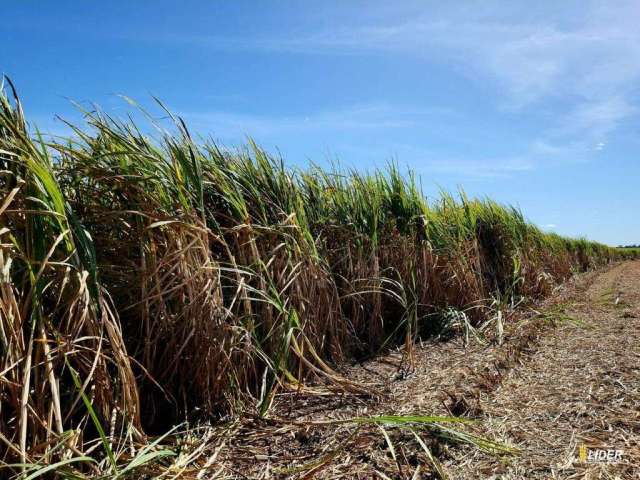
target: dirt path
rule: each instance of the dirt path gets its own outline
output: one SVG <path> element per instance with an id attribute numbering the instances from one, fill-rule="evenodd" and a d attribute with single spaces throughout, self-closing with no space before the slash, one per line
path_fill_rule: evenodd
<path id="1" fill-rule="evenodd" d="M 466 453 L 467 462 L 452 462 L 451 478 L 555 478 L 640 478 L 640 262 L 630 262 L 618 266 L 597 277 L 590 287 L 573 298 L 568 313 L 571 317 L 541 339 L 534 354 L 521 365 L 513 369 L 497 390 L 481 395 L 479 401 L 487 433 L 494 432 L 518 445 L 523 453 L 507 462 L 483 455 Z M 585 463 L 578 461 L 580 444 L 593 448 L 622 450 L 624 462 L 618 465 Z"/>
<path id="2" fill-rule="evenodd" d="M 348 395 L 307 396 L 293 392 L 277 396 L 271 419 L 236 423 L 232 438 L 217 455 L 227 478 L 436 478 L 435 467 L 412 431 L 406 427 L 367 425 L 328 422 L 373 415 L 456 415 L 478 420 L 461 430 L 519 449 L 516 455 L 497 455 L 457 441 L 443 440 L 441 431 L 424 429 L 417 432 L 448 479 L 562 479 L 640 479 L 640 260 L 616 265 L 605 270 L 576 277 L 533 312 L 506 321 L 502 341 L 464 341 L 462 334 L 448 341 L 425 342 L 416 349 L 413 370 L 400 369 L 402 353 L 395 352 L 362 365 L 346 368 L 341 372 L 345 377 L 371 386 L 383 394 L 377 399 Z M 614 464 L 581 462 L 579 456 L 579 447 L 622 450 L 622 462 Z M 490 340 L 492 332 L 483 332 Z"/>

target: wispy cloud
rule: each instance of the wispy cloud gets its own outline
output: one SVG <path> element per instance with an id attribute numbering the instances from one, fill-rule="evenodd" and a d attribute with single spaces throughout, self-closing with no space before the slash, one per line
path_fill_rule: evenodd
<path id="1" fill-rule="evenodd" d="M 530 107 L 537 108 L 549 100 L 562 104 L 564 113 L 555 117 L 540 134 L 540 141 L 566 143 L 583 142 L 583 151 L 592 150 L 594 144 L 600 143 L 623 122 L 637 113 L 633 97 L 633 87 L 640 78 L 640 4 L 634 1 L 600 3 L 584 2 L 540 9 L 530 8 L 525 2 L 518 8 L 486 2 L 472 11 L 467 7 L 430 8 L 428 12 L 403 18 L 396 15 L 381 21 L 381 15 L 370 15 L 356 24 L 347 19 L 333 27 L 302 33 L 290 31 L 261 38 L 246 39 L 197 36 L 179 40 L 204 44 L 213 48 L 258 50 L 307 54 L 394 54 L 447 62 L 463 74 L 475 78 L 482 76 L 493 79 L 502 93 L 501 106 L 508 110 L 521 111 Z M 522 8 L 527 8 L 527 15 L 522 15 Z"/>
<path id="2" fill-rule="evenodd" d="M 563 132 L 576 133 L 587 132 L 593 137 L 600 139 L 604 138 L 610 133 L 615 130 L 619 123 L 636 114 L 639 110 L 629 102 L 631 101 L 620 94 L 618 94 L 596 100 L 582 102 L 575 106 L 574 109 L 564 116 L 564 124 L 560 131 Z"/>
<path id="3" fill-rule="evenodd" d="M 493 75 L 505 85 L 518 102 L 527 103 L 545 95 L 561 95 L 571 92 L 590 97 L 614 93 L 640 74 L 640 31 L 636 28 L 640 17 L 640 5 L 636 2 L 613 2 L 606 4 L 584 2 L 560 13 L 551 8 L 542 15 L 522 15 L 521 9 L 512 15 L 505 15 L 505 6 L 488 2 L 472 11 L 467 8 L 432 9 L 421 16 L 371 25 L 359 23 L 298 35 L 273 36 L 252 41 L 201 37 L 201 41 L 228 48 L 248 48 L 305 53 L 395 52 L 424 57 L 446 57 L 463 65 L 473 67 L 473 73 L 483 72 Z"/>
<path id="4" fill-rule="evenodd" d="M 404 160 L 409 161 L 416 172 L 427 176 L 444 174 L 453 177 L 471 179 L 505 178 L 515 174 L 524 172 L 533 169 L 534 165 L 527 156 L 505 157 L 494 157 L 479 155 L 464 158 L 452 156 L 438 150 L 415 146 L 408 144 L 396 144 L 389 147 L 387 154 L 391 158 L 397 158 L 400 162 Z"/>
<path id="5" fill-rule="evenodd" d="M 457 117 L 456 111 L 444 108 L 420 108 L 379 103 L 376 104 L 355 105 L 339 109 L 316 111 L 293 115 L 265 115 L 222 111 L 204 112 L 194 112 L 184 111 L 180 113 L 196 130 L 210 132 L 216 137 L 233 140 L 238 139 L 238 135 L 273 136 L 272 135 L 340 131 L 362 131 L 391 130 L 413 128 L 423 123 L 428 119 L 440 119 Z"/>
<path id="6" fill-rule="evenodd" d="M 437 160 L 426 158 L 417 158 L 421 165 L 418 173 L 433 174 L 446 174 L 461 177 L 482 179 L 487 178 L 506 178 L 514 174 L 531 170 L 533 166 L 529 160 L 524 158 L 501 158 L 459 159 Z"/>
<path id="7" fill-rule="evenodd" d="M 628 0 L 612 2 L 579 1 L 533 5 L 529 2 L 483 2 L 474 6 L 413 3 L 408 2 L 394 8 L 372 3 L 367 10 L 356 15 L 334 15 L 332 22 L 320 22 L 248 35 L 164 34 L 144 40 L 186 45 L 224 51 L 311 55 L 405 56 L 427 69 L 435 63 L 444 65 L 473 82 L 481 81 L 491 85 L 497 111 L 517 122 L 532 114 L 537 122 L 511 151 L 502 155 L 487 154 L 479 159 L 446 158 L 427 154 L 417 145 L 417 151 L 399 150 L 397 156 L 434 172 L 463 172 L 475 176 L 512 175 L 544 165 L 556 165 L 588 159 L 612 142 L 612 133 L 638 115 L 636 86 L 640 77 L 640 3 Z M 280 138 L 293 135 L 350 132 L 396 131 L 433 125 L 433 120 L 454 112 L 412 109 L 396 105 L 371 103 L 330 110 L 284 115 L 223 111 L 182 113 L 195 128 L 226 140 L 245 134 L 257 137 Z"/>

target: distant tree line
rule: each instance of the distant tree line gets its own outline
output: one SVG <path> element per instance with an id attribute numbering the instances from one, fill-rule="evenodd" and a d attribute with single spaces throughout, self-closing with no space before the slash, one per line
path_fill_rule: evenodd
<path id="1" fill-rule="evenodd" d="M 636 244 L 638 245 L 621 245 L 617 248 L 634 248 L 638 249 L 640 248 L 640 244 Z"/>

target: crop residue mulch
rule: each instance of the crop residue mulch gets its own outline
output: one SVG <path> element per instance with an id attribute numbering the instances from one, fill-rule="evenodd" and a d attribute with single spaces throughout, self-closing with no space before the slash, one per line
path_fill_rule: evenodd
<path id="1" fill-rule="evenodd" d="M 599 276 L 586 291 L 579 292 L 568 312 L 570 316 L 551 333 L 542 337 L 536 353 L 522 366 L 513 370 L 497 390 L 480 397 L 486 431 L 512 440 L 521 450 L 521 454 L 505 462 L 468 449 L 460 451 L 450 470 L 452 478 L 548 479 L 552 478 L 601 479 L 640 479 L 640 261 L 620 264 Z M 580 444 L 590 450 L 622 450 L 622 461 L 618 464 L 581 462 L 579 456 Z"/>
<path id="2" fill-rule="evenodd" d="M 230 425 L 222 443 L 218 433 L 212 436 L 209 468 L 201 470 L 199 478 L 207 478 L 216 471 L 223 478 L 438 478 L 547 479 L 551 478 L 624 479 L 640 478 L 640 263 L 636 260 L 574 277 L 546 301 L 505 321 L 505 331 L 499 343 L 491 331 L 484 332 L 488 341 L 480 342 L 471 338 L 466 345 L 462 335 L 446 341 L 428 341 L 416 347 L 412 369 L 405 369 L 401 350 L 365 363 L 342 368 L 341 373 L 348 379 L 370 387 L 378 396 L 304 394 L 293 392 L 278 395 L 267 419 L 244 420 Z M 452 415 L 476 419 L 476 423 L 454 428 L 514 448 L 512 454 L 489 453 L 475 446 L 448 440 L 426 428 L 418 431 L 423 446 L 409 427 L 365 424 L 339 421 L 377 415 Z M 623 450 L 623 462 L 615 464 L 581 462 L 579 458 L 579 447 Z M 435 460 L 430 460 L 424 446 Z"/>

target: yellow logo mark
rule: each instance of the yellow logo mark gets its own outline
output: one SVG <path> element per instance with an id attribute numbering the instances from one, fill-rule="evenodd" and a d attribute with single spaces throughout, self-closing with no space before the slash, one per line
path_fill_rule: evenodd
<path id="1" fill-rule="evenodd" d="M 579 458 L 581 462 L 586 462 L 587 460 L 587 449 L 586 445 L 582 444 L 580 444 L 579 447 Z"/>

